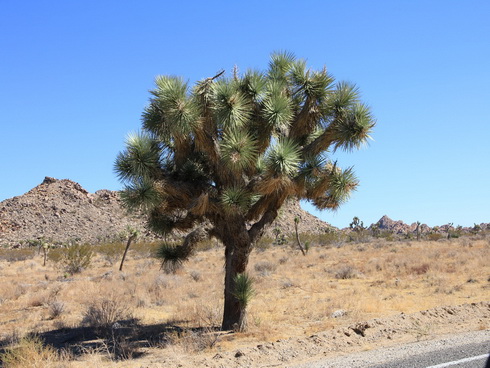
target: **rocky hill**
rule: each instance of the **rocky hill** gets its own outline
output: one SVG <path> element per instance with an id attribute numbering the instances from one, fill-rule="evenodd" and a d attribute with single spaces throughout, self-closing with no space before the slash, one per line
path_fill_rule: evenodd
<path id="1" fill-rule="evenodd" d="M 388 231 L 395 234 L 403 234 L 412 233 L 416 232 L 417 223 L 407 224 L 400 220 L 395 221 L 384 215 L 376 224 L 380 230 Z M 420 232 L 423 233 L 431 232 L 446 233 L 450 230 L 459 227 L 452 224 L 446 224 L 432 228 L 425 224 L 420 224 Z M 461 232 L 466 233 L 473 231 L 475 229 L 472 227 L 461 227 Z M 481 229 L 490 229 L 490 224 L 486 223 L 482 223 L 477 225 Z"/>
<path id="2" fill-rule="evenodd" d="M 55 243 L 64 243 L 72 241 L 95 243 L 116 239 L 129 225 L 139 230 L 145 240 L 155 240 L 155 235 L 145 229 L 145 217 L 130 215 L 123 207 L 117 191 L 101 190 L 91 194 L 79 184 L 66 179 L 61 180 L 46 177 L 42 183 L 23 195 L 8 199 L 0 202 L 0 245 L 13 246 L 42 238 Z M 298 202 L 290 202 L 282 210 L 273 227 L 279 227 L 282 233 L 289 233 L 294 231 L 294 217 L 300 217 L 300 232 L 311 232 L 316 233 L 323 232 L 331 226 L 305 211 L 301 209 Z"/>

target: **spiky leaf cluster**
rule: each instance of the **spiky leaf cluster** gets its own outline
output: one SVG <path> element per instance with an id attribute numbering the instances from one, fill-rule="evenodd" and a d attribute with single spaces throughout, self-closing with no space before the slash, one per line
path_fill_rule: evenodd
<path id="1" fill-rule="evenodd" d="M 243 309 L 245 309 L 248 305 L 255 293 L 253 286 L 253 279 L 246 273 L 238 273 L 234 279 L 235 286 L 235 290 L 234 295 L 237 299 Z"/>

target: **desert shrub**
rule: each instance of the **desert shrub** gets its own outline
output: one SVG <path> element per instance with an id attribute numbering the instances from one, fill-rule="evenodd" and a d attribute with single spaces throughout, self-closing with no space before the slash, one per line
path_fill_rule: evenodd
<path id="1" fill-rule="evenodd" d="M 55 350 L 55 349 L 49 346 L 44 346 L 42 340 L 37 337 L 25 337 L 12 347 L 7 348 L 5 352 L 0 355 L 0 362 L 2 363 L 2 367 L 7 368 L 37 368 L 42 367 L 46 368 L 55 367 L 61 367 L 61 360 L 59 355 Z"/>
<path id="2" fill-rule="evenodd" d="M 49 315 L 50 319 L 54 319 L 60 316 L 65 310 L 65 305 L 64 303 L 60 301 L 55 300 L 48 303 L 48 307 Z"/>
<path id="3" fill-rule="evenodd" d="M 148 242 L 141 241 L 137 242 L 134 242 L 131 246 L 132 256 L 134 259 L 138 259 L 147 258 L 154 256 L 157 248 L 160 243 L 154 242 Z"/>
<path id="4" fill-rule="evenodd" d="M 135 338 L 138 333 L 138 326 L 135 324 L 124 326 L 115 321 L 105 332 L 104 340 L 102 342 L 98 350 L 99 352 L 106 353 L 110 359 L 116 361 L 133 359 L 140 355 L 138 348 L 138 344 L 134 342 Z"/>
<path id="5" fill-rule="evenodd" d="M 317 239 L 318 244 L 321 246 L 331 245 L 341 240 L 342 235 L 338 232 L 328 232 L 326 233 L 318 234 Z"/>
<path id="6" fill-rule="evenodd" d="M 195 331 L 188 331 L 185 337 L 183 342 L 185 345 L 187 350 L 194 353 L 212 349 L 218 341 L 220 335 L 210 328 L 205 328 Z"/>
<path id="7" fill-rule="evenodd" d="M 256 263 L 254 267 L 255 271 L 259 273 L 260 275 L 265 276 L 266 276 L 272 273 L 276 270 L 277 266 L 274 264 L 268 261 L 261 261 L 257 263 Z"/>
<path id="8" fill-rule="evenodd" d="M 65 249 L 60 247 L 56 248 L 52 248 L 47 255 L 48 262 L 49 262 L 60 265 L 62 260 Z"/>
<path id="9" fill-rule="evenodd" d="M 443 238 L 444 236 L 442 234 L 438 233 L 429 233 L 431 234 L 427 234 L 427 240 L 432 241 L 437 241 Z"/>
<path id="10" fill-rule="evenodd" d="M 426 263 L 424 263 L 416 266 L 412 266 L 411 268 L 411 272 L 416 274 L 417 275 L 421 275 L 427 273 L 430 268 L 430 264 Z"/>
<path id="11" fill-rule="evenodd" d="M 350 279 L 355 278 L 358 276 L 358 272 L 356 269 L 349 265 L 345 265 L 340 267 L 334 271 L 334 277 L 337 279 Z"/>
<path id="12" fill-rule="evenodd" d="M 287 262 L 289 259 L 288 257 L 284 256 L 279 259 L 279 264 L 282 264 L 280 265 L 287 263 Z"/>
<path id="13" fill-rule="evenodd" d="M 157 276 L 154 280 L 149 282 L 146 287 L 146 289 L 150 297 L 152 303 L 154 303 L 157 305 L 162 305 L 166 303 L 166 296 L 168 293 L 167 289 L 171 287 L 171 276 L 162 274 Z"/>
<path id="14" fill-rule="evenodd" d="M 272 243 L 274 245 L 284 245 L 288 244 L 289 237 L 284 234 L 280 234 Z"/>
<path id="15" fill-rule="evenodd" d="M 104 259 L 111 265 L 120 260 L 123 254 L 125 246 L 123 242 L 114 242 L 110 243 L 103 243 L 97 246 L 95 249 L 97 253 L 101 254 Z"/>
<path id="16" fill-rule="evenodd" d="M 26 260 L 35 258 L 36 253 L 36 249 L 30 248 L 21 248 L 19 249 L 0 249 L 0 260 L 5 260 L 9 262 L 13 262 Z"/>
<path id="17" fill-rule="evenodd" d="M 77 244 L 63 249 L 60 261 L 65 272 L 72 274 L 78 273 L 87 268 L 91 264 L 92 258 L 94 254 L 91 245 L 79 245 Z"/>
<path id="18" fill-rule="evenodd" d="M 83 316 L 82 324 L 96 329 L 98 333 L 106 334 L 116 322 L 124 320 L 129 320 L 133 319 L 130 307 L 120 298 L 112 296 L 93 301 L 88 307 Z"/>
<path id="19" fill-rule="evenodd" d="M 175 331 L 166 335 L 165 338 L 165 345 L 173 345 L 180 346 L 186 353 L 196 353 L 208 350 L 213 348 L 219 340 L 220 334 L 216 332 L 213 328 L 207 327 L 196 329 L 186 329 L 179 331 Z"/>
<path id="20" fill-rule="evenodd" d="M 379 233 L 379 237 L 391 242 L 391 241 L 395 241 L 396 239 L 395 235 L 390 231 L 388 231 L 384 230 L 386 231 L 382 231 Z"/>
<path id="21" fill-rule="evenodd" d="M 255 247 L 257 250 L 258 251 L 264 251 L 270 248 L 274 241 L 272 238 L 263 236 L 265 237 L 260 238 Z"/>
<path id="22" fill-rule="evenodd" d="M 201 241 L 196 244 L 196 250 L 204 251 L 219 247 L 220 243 L 217 239 L 206 239 Z"/>

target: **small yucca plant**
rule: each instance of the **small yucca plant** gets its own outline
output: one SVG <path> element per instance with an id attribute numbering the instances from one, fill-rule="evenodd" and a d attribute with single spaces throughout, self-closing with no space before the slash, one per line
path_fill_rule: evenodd
<path id="1" fill-rule="evenodd" d="M 235 285 L 235 291 L 234 295 L 238 301 L 240 308 L 240 317 L 238 323 L 237 330 L 241 332 L 246 331 L 248 322 L 247 319 L 247 306 L 249 305 L 250 301 L 255 294 L 255 291 L 253 287 L 253 280 L 247 273 L 241 273 L 236 275 L 234 279 Z"/>

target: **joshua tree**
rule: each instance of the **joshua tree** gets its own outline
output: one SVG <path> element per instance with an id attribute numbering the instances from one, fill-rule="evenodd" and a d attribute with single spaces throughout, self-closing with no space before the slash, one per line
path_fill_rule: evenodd
<path id="1" fill-rule="evenodd" d="M 371 233 L 373 237 L 377 238 L 381 235 L 381 231 L 379 221 L 378 223 L 374 223 L 370 225 L 369 229 L 371 230 Z"/>
<path id="2" fill-rule="evenodd" d="M 359 233 L 366 229 L 365 228 L 362 220 L 361 222 L 360 220 L 357 216 L 355 217 L 354 217 L 352 222 L 349 225 L 350 228 L 354 231 L 358 233 Z"/>
<path id="3" fill-rule="evenodd" d="M 452 226 L 453 228 L 453 223 L 448 223 L 447 227 L 446 228 L 447 235 L 447 239 L 450 239 L 451 235 L 451 231 L 450 233 Z"/>
<path id="4" fill-rule="evenodd" d="M 121 261 L 119 269 L 119 271 L 122 271 L 124 262 L 128 251 L 131 244 L 138 236 L 139 234 L 138 230 L 135 229 L 128 225 L 127 229 L 127 233 L 128 237 L 126 245 Z"/>
<path id="5" fill-rule="evenodd" d="M 300 249 L 304 257 L 306 254 L 305 249 L 304 249 L 299 236 L 298 229 L 298 225 L 300 221 L 299 217 L 296 216 L 294 219 L 295 230 L 296 238 L 298 246 Z"/>
<path id="6" fill-rule="evenodd" d="M 375 124 L 369 108 L 360 101 L 358 89 L 352 84 L 336 81 L 324 68 L 318 71 L 308 69 L 305 61 L 297 59 L 289 53 L 274 53 L 266 72 L 249 71 L 240 76 L 236 68 L 230 77 L 225 77 L 223 72 L 198 82 L 192 88 L 181 78 L 170 76 L 156 77 L 156 86 L 142 117 L 142 131 L 128 136 L 125 150 L 118 155 L 114 170 L 126 185 L 122 197 L 128 207 L 143 209 L 148 215 L 148 225 L 154 231 L 163 235 L 175 229 L 189 232 L 182 244 L 174 247 L 164 244 L 159 253 L 165 263 L 179 265 L 190 257 L 198 241 L 211 237 L 219 239 L 224 246 L 225 260 L 225 298 L 222 328 L 228 330 L 238 323 L 243 306 L 236 297 L 236 276 L 245 273 L 251 251 L 266 229 L 275 219 L 283 203 L 290 197 L 307 200 L 320 209 L 336 209 L 348 199 L 350 192 L 356 188 L 358 181 L 351 168 L 343 170 L 326 154 L 339 149 L 350 151 L 364 144 Z"/>
<path id="7" fill-rule="evenodd" d="M 420 241 L 421 237 L 420 227 L 421 223 L 420 221 L 417 221 L 416 232 L 417 241 Z"/>

